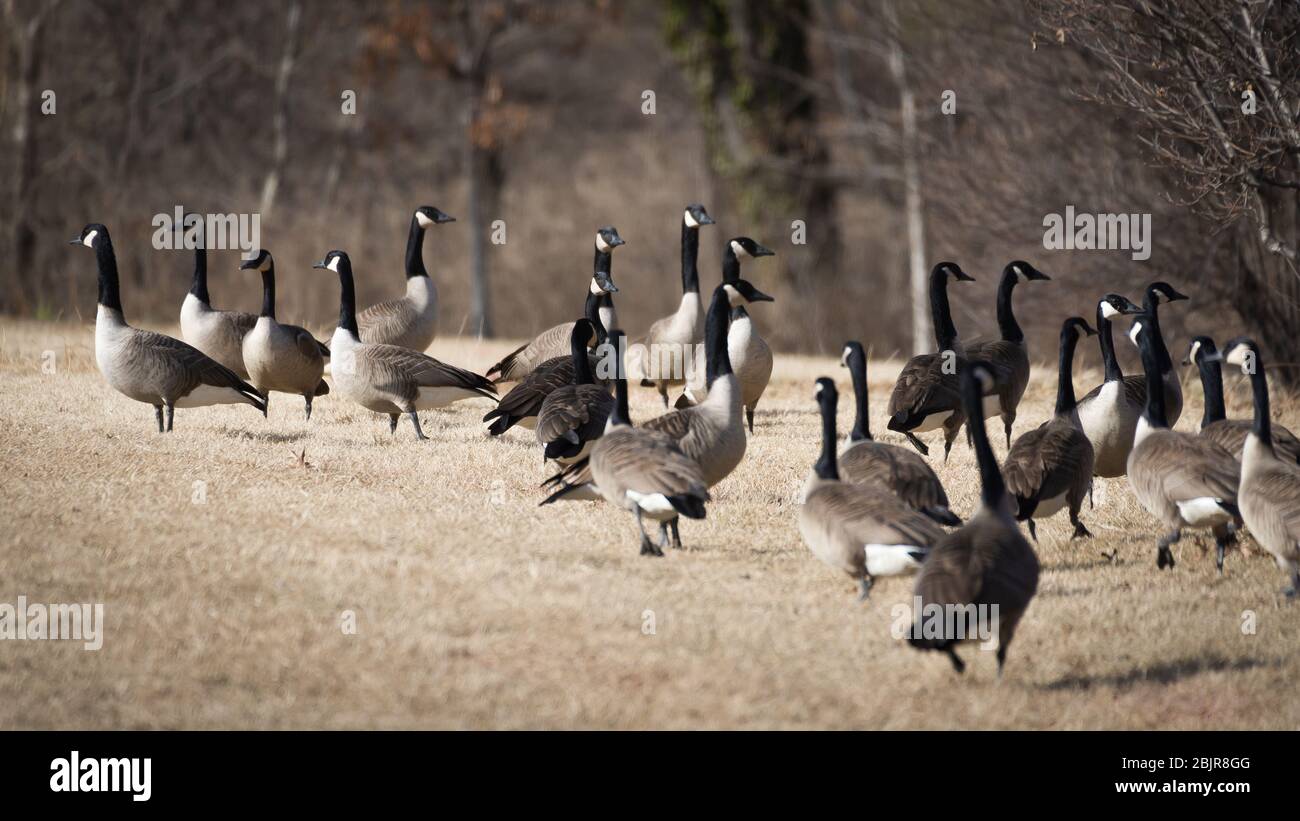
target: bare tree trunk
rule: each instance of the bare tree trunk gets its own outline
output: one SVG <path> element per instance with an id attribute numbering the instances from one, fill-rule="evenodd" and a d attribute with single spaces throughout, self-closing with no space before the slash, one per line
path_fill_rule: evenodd
<path id="1" fill-rule="evenodd" d="M 468 197 L 471 261 L 471 301 L 469 322 L 480 338 L 493 336 L 490 309 L 490 293 L 486 256 L 486 246 L 488 239 L 488 204 L 496 198 L 492 195 L 491 162 L 490 151 L 476 144 L 475 128 L 480 112 L 483 89 L 482 77 L 476 74 L 467 79 L 468 95 L 465 134 L 466 166 L 468 170 Z"/>
<path id="2" fill-rule="evenodd" d="M 301 14 L 301 2 L 293 0 L 288 9 L 284 47 L 276 78 L 276 107 L 273 123 L 274 138 L 272 163 L 263 184 L 259 212 L 264 216 L 270 213 L 276 198 L 287 159 L 288 147 L 289 89 L 297 57 Z"/>
<path id="3" fill-rule="evenodd" d="M 890 72 L 899 91 L 905 207 L 909 252 L 909 275 L 912 317 L 912 345 L 914 355 L 933 350 L 933 330 L 929 307 L 922 191 L 917 153 L 919 136 L 914 96 L 908 81 L 895 0 L 885 0 L 883 10 L 888 29 Z"/>
<path id="4" fill-rule="evenodd" d="M 22 312 L 31 309 L 28 284 L 38 287 L 40 283 L 30 279 L 34 254 L 35 238 L 30 216 L 35 210 L 29 201 L 33 194 L 33 184 L 37 171 L 37 145 L 32 136 L 32 115 L 35 104 L 34 90 L 41 66 L 45 19 L 52 6 L 37 7 L 29 19 L 22 20 L 15 0 L 7 0 L 5 7 L 5 18 L 11 24 L 18 60 L 14 122 L 12 135 L 16 164 L 11 205 L 13 212 L 9 238 L 13 256 L 9 284 L 4 291 L 13 294 L 13 302 L 4 307 Z"/>

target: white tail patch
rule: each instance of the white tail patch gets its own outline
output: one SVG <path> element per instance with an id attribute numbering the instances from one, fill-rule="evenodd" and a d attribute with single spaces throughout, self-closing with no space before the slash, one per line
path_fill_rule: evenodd
<path id="1" fill-rule="evenodd" d="M 651 493 L 645 494 L 629 489 L 625 491 L 626 497 L 630 500 L 646 514 L 657 520 L 665 520 L 679 515 L 668 499 L 662 493 Z"/>
<path id="2" fill-rule="evenodd" d="M 1222 507 L 1222 500 L 1215 497 L 1200 497 L 1176 503 L 1181 517 L 1189 525 L 1195 527 L 1206 527 L 1225 523 L 1231 520 L 1231 514 Z"/>
<path id="3" fill-rule="evenodd" d="M 253 404 L 253 400 L 247 396 L 232 388 L 207 385 L 200 385 L 187 395 L 178 399 L 175 403 L 175 407 L 182 408 L 202 407 L 219 404 L 231 404 L 244 403 Z"/>
<path id="4" fill-rule="evenodd" d="M 864 544 L 867 572 L 872 576 L 883 576 L 900 575 L 915 571 L 922 563 L 916 559 L 913 554 L 926 554 L 929 548 L 911 545 Z"/>

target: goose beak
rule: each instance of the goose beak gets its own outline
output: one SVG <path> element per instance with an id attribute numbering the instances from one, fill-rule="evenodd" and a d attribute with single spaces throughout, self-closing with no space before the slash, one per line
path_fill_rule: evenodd
<path id="1" fill-rule="evenodd" d="M 600 272 L 595 277 L 596 284 L 604 293 L 615 293 L 619 291 L 618 287 L 614 284 L 609 274 L 605 272 Z"/>
<path id="2" fill-rule="evenodd" d="M 775 298 L 756 289 L 753 289 L 752 293 L 748 297 L 749 302 L 775 302 Z"/>
<path id="3" fill-rule="evenodd" d="M 435 222 L 437 224 L 442 224 L 455 222 L 457 218 L 441 212 L 438 212 Z"/>
<path id="4" fill-rule="evenodd" d="M 960 281 L 969 281 L 973 282 L 977 280 L 976 279 L 962 270 L 958 269 L 955 275 L 955 278 Z"/>
<path id="5" fill-rule="evenodd" d="M 80 237 L 76 237 L 69 241 L 69 244 L 74 245 L 79 245 L 82 241 Z"/>
<path id="6" fill-rule="evenodd" d="M 760 245 L 756 245 L 753 255 L 754 257 L 775 256 L 775 251 L 772 250 Z"/>
<path id="7" fill-rule="evenodd" d="M 312 268 L 315 269 L 326 269 L 327 265 L 325 261 L 321 261 L 319 262 L 313 263 Z"/>
<path id="8" fill-rule="evenodd" d="M 251 260 L 243 260 L 239 266 L 239 270 L 244 270 L 251 269 L 257 267 L 257 263 L 256 259 Z M 324 267 L 322 266 L 312 266 L 315 267 Z"/>
<path id="9" fill-rule="evenodd" d="M 1166 296 L 1170 301 L 1187 300 L 1190 298 L 1186 295 L 1171 289 L 1171 292 Z"/>
<path id="10" fill-rule="evenodd" d="M 1089 336 L 1097 335 L 1097 331 L 1085 322 L 1081 325 L 1086 335 Z"/>
<path id="11" fill-rule="evenodd" d="M 701 212 L 697 220 L 700 225 L 712 225 L 717 223 L 709 214 Z"/>
<path id="12" fill-rule="evenodd" d="M 1044 273 L 1035 269 L 1030 271 L 1027 277 L 1029 280 L 1050 281 L 1051 277 Z"/>

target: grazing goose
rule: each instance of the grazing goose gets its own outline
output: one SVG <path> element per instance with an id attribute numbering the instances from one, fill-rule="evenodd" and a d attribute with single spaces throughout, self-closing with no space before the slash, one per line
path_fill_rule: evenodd
<path id="1" fill-rule="evenodd" d="M 979 625 L 973 623 L 980 610 L 995 608 L 992 621 L 998 628 L 997 664 L 1000 677 L 1014 633 L 1037 588 L 1040 569 L 1038 559 L 1013 519 L 1013 502 L 1007 494 L 981 416 L 983 399 L 994 386 L 994 375 L 986 364 L 972 361 L 963 367 L 960 389 L 981 479 L 981 507 L 961 529 L 944 534 L 936 541 L 921 568 L 913 592 L 917 608 L 909 641 L 917 649 L 945 652 L 958 674 L 966 667 L 956 653 L 956 646 L 965 637 L 977 637 Z M 958 630 L 950 632 L 944 621 L 956 614 L 950 623 Z"/>
<path id="2" fill-rule="evenodd" d="M 589 358 L 589 346 L 593 345 L 597 334 L 593 323 L 584 318 L 575 323 L 571 341 L 571 357 L 573 381 L 556 389 L 546 396 L 537 415 L 536 433 L 538 441 L 544 446 L 544 458 L 566 465 L 586 456 L 593 442 L 603 434 L 614 400 L 606 388 L 595 383 Z"/>
<path id="3" fill-rule="evenodd" d="M 1002 469 L 1007 489 L 1018 505 L 1017 520 L 1027 522 L 1032 538 L 1037 541 L 1035 520 L 1048 518 L 1067 506 L 1074 531 L 1072 538 L 1091 537 L 1090 533 L 1079 519 L 1081 506 L 1091 487 L 1094 456 L 1092 445 L 1079 426 L 1072 380 L 1072 363 L 1080 332 L 1091 335 L 1096 333 L 1081 317 L 1071 317 L 1064 322 L 1060 335 L 1058 386 L 1054 417 L 1037 428 L 1018 437 L 1010 448 Z"/>
<path id="4" fill-rule="evenodd" d="M 231 370 L 185 342 L 154 332 L 132 327 L 125 321 L 121 304 L 117 263 L 108 230 L 101 224 L 91 223 L 70 243 L 83 245 L 95 251 L 98 273 L 98 302 L 95 333 L 95 354 L 97 366 L 110 386 L 127 397 L 154 406 L 160 434 L 164 429 L 163 412 L 166 408 L 166 431 L 172 432 L 174 409 L 236 403 L 250 404 L 265 415 L 265 397 Z"/>
<path id="5" fill-rule="evenodd" d="M 313 398 L 329 393 L 329 386 L 322 378 L 325 357 L 329 356 L 329 349 L 301 327 L 278 323 L 275 314 L 275 269 L 273 257 L 268 250 L 261 249 L 256 256 L 241 263 L 240 269 L 257 269 L 263 278 L 263 307 L 257 323 L 243 339 L 242 357 L 249 371 L 251 383 L 265 396 L 268 409 L 270 390 L 299 395 L 304 398 L 306 419 L 310 420 Z"/>
<path id="6" fill-rule="evenodd" d="M 841 481 L 837 471 L 836 412 L 837 393 L 833 380 L 824 377 L 817 380 L 816 395 L 822 418 L 822 452 L 814 467 L 815 478 L 798 513 L 798 526 L 804 541 L 816 557 L 831 567 L 844 571 L 859 583 L 861 590 L 860 600 L 867 598 L 875 577 L 908 574 L 919 567 L 929 548 L 943 533 L 931 519 L 909 506 L 881 484 L 857 485 Z"/>
<path id="7" fill-rule="evenodd" d="M 422 432 L 418 410 L 442 407 L 459 400 L 481 397 L 496 400 L 496 387 L 483 377 L 408 348 L 394 345 L 362 342 L 359 337 L 355 311 L 355 295 L 352 266 L 346 253 L 334 249 L 312 267 L 334 271 L 340 279 L 341 299 L 339 322 L 331 340 L 332 374 L 337 390 L 343 397 L 371 411 L 389 414 L 390 432 L 394 434 L 400 414 L 408 414 L 413 424 L 417 439 L 428 439 Z"/>
<path id="8" fill-rule="evenodd" d="M 356 314 L 362 342 L 398 345 L 421 352 L 428 348 L 436 334 L 438 300 L 436 286 L 426 269 L 422 256 L 425 231 L 429 226 L 454 222 L 454 218 L 431 206 L 421 206 L 414 211 L 410 225 L 405 255 L 406 291 L 405 296 L 372 305 Z"/>
<path id="9" fill-rule="evenodd" d="M 929 281 L 929 294 L 938 349 L 936 353 L 914 356 L 906 363 L 899 376 L 890 398 L 888 429 L 904 434 L 920 453 L 928 455 L 928 449 L 915 435 L 941 427 L 944 431 L 946 460 L 953 442 L 965 419 L 960 393 L 958 373 L 965 355 L 951 318 L 947 290 L 948 278 L 958 281 L 975 281 L 954 263 L 942 261 L 932 269 Z"/>
<path id="10" fill-rule="evenodd" d="M 242 340 L 256 323 L 258 316 L 247 312 L 215 310 L 211 306 L 207 283 L 207 265 L 205 241 L 200 222 L 190 229 L 196 232 L 195 266 L 192 285 L 181 306 L 179 323 L 184 341 L 231 370 L 242 379 L 247 379 L 249 375 L 242 358 Z M 186 223 L 199 219 L 196 215 L 187 215 Z"/>
<path id="11" fill-rule="evenodd" d="M 1287 598 L 1293 599 L 1300 595 L 1300 468 L 1284 459 L 1277 451 L 1273 441 L 1267 379 L 1258 348 L 1250 338 L 1239 337 L 1228 342 L 1222 356 L 1231 364 L 1239 366 L 1251 378 L 1254 406 L 1252 427 L 1245 440 L 1238 499 L 1242 518 L 1258 542 L 1275 557 L 1279 567 L 1289 574 L 1290 585 L 1282 591 Z"/>
<path id="12" fill-rule="evenodd" d="M 640 535 L 641 555 L 663 556 L 662 548 L 667 546 L 667 521 L 676 521 L 681 514 L 696 519 L 705 518 L 705 505 L 710 496 L 698 462 L 686 456 L 673 438 L 661 432 L 632 427 L 628 410 L 628 393 L 625 375 L 620 369 L 615 385 L 615 405 L 608 418 L 605 434 L 593 444 L 589 460 L 590 480 L 580 487 L 572 486 L 563 488 L 541 503 L 546 504 L 561 496 L 583 488 L 592 488 L 606 501 L 635 514 Z M 646 517 L 659 522 L 659 543 L 651 544 L 641 521 Z M 623 333 L 616 330 L 610 333 L 615 352 L 622 349 Z"/>
<path id="13" fill-rule="evenodd" d="M 486 375 L 497 383 L 520 381 L 541 364 L 556 357 L 567 357 L 573 322 L 567 322 L 549 328 L 524 345 L 519 347 L 488 369 Z M 626 243 L 613 226 L 599 228 L 595 238 L 595 253 L 592 278 L 589 286 L 588 305 L 594 304 L 602 327 L 607 330 L 615 326 L 616 318 L 611 294 L 618 291 L 612 280 L 612 250 Z"/>
<path id="14" fill-rule="evenodd" d="M 1158 543 L 1157 566 L 1162 569 L 1175 565 L 1171 546 L 1180 540 L 1185 527 L 1211 528 L 1216 542 L 1216 566 L 1221 574 L 1227 542 L 1231 541 L 1233 520 L 1240 517 L 1237 502 L 1240 466 L 1230 453 L 1217 444 L 1197 435 L 1169 430 L 1165 409 L 1166 399 L 1155 325 L 1151 316 L 1145 313 L 1135 317 L 1129 336 L 1138 345 L 1147 382 L 1145 409 L 1136 429 L 1135 442 L 1128 459 L 1127 478 L 1137 499 L 1168 530 Z"/>
<path id="15" fill-rule="evenodd" d="M 1214 341 L 1208 336 L 1193 337 L 1185 364 L 1194 361 L 1198 368 L 1204 396 L 1204 411 L 1200 426 L 1200 435 L 1217 443 L 1240 461 L 1243 457 L 1243 450 L 1246 438 L 1252 427 L 1252 421 L 1226 418 L 1221 367 L 1222 356 L 1218 355 Z M 1270 423 L 1273 452 L 1284 461 L 1300 465 L 1300 442 L 1291 431 L 1278 423 Z"/>
<path id="16" fill-rule="evenodd" d="M 1127 458 L 1132 446 L 1135 429 L 1145 403 L 1145 377 L 1141 375 L 1125 377 L 1116 357 L 1112 332 L 1112 318 L 1140 313 L 1142 309 L 1123 296 L 1115 293 L 1108 293 L 1099 301 L 1096 316 L 1100 348 L 1104 367 L 1104 381 L 1079 400 L 1076 410 L 1082 428 L 1094 450 L 1094 476 L 1109 478 L 1124 476 L 1127 470 Z"/>
<path id="17" fill-rule="evenodd" d="M 525 428 L 535 428 L 540 409 L 550 393 L 564 386 L 572 384 L 575 377 L 572 353 L 552 358 L 536 366 L 506 393 L 497 406 L 483 416 L 482 422 L 489 423 L 489 435 L 500 436 L 517 424 Z M 599 345 L 606 340 L 606 328 L 601 321 L 601 292 L 594 288 L 589 291 L 586 303 L 584 320 L 594 328 L 596 337 L 592 345 Z M 577 323 L 567 323 L 564 327 L 568 327 L 571 340 Z M 598 380 L 608 393 L 608 381 Z"/>
<path id="18" fill-rule="evenodd" d="M 985 417 L 992 415 L 991 411 L 1000 413 L 1003 422 L 1007 445 L 1011 446 L 1011 433 L 1018 407 L 1029 380 L 1030 366 L 1024 335 L 1014 315 L 1012 303 L 1013 289 L 1022 277 L 1027 281 L 1050 280 L 1049 276 L 1043 273 L 1027 262 L 1016 259 L 1003 269 L 997 292 L 996 313 L 1001 339 L 976 342 L 966 346 L 965 354 L 968 359 L 988 361 L 995 370 L 998 402 L 994 409 L 986 405 Z"/>
<path id="19" fill-rule="evenodd" d="M 748 237 L 739 237 L 730 241 L 723 254 L 723 284 L 734 284 L 744 301 L 734 300 L 729 316 L 728 349 L 734 371 L 740 383 L 748 430 L 752 435 L 754 411 L 770 379 L 773 365 L 771 349 L 755 329 L 745 304 L 756 302 L 775 302 L 774 298 L 759 291 L 739 276 L 741 260 L 765 256 L 774 256 L 774 252 L 758 244 Z M 702 402 L 707 394 L 707 386 L 699 368 L 695 368 L 691 384 L 675 406 L 680 409 Z"/>
<path id="20" fill-rule="evenodd" d="M 874 441 L 869 428 L 869 411 L 865 353 L 860 342 L 850 341 L 845 344 L 841 364 L 849 369 L 855 393 L 855 422 L 839 454 L 837 468 L 841 480 L 849 484 L 878 486 L 887 489 L 908 505 L 943 525 L 958 526 L 963 522 L 949 508 L 949 500 L 941 482 L 925 460 L 917 452 L 895 445 Z M 815 470 L 805 486 L 804 499 L 817 477 Z"/>
<path id="21" fill-rule="evenodd" d="M 703 310 L 699 290 L 699 275 L 697 266 L 700 226 L 715 224 L 702 205 L 693 203 L 684 210 L 681 237 L 681 268 L 682 298 L 675 313 L 654 321 L 642 342 L 641 373 L 649 377 L 642 380 L 643 386 L 656 388 L 662 399 L 664 407 L 668 407 L 668 390 L 684 383 L 686 364 L 703 336 Z M 669 357 L 668 368 L 662 358 L 663 353 Z"/>

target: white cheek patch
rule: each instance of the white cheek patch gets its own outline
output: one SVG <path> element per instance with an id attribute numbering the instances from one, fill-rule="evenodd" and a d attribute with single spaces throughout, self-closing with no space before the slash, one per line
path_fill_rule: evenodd
<path id="1" fill-rule="evenodd" d="M 339 269 L 339 262 L 342 257 L 334 256 L 327 265 L 328 270 L 338 273 Z"/>
<path id="2" fill-rule="evenodd" d="M 1197 362 L 1197 357 L 1201 347 L 1201 343 L 1198 341 L 1194 341 L 1191 346 L 1189 354 L 1189 359 L 1193 362 Z"/>
<path id="3" fill-rule="evenodd" d="M 841 364 L 847 365 L 851 354 L 851 348 L 845 347 L 843 350 L 841 360 Z"/>
<path id="4" fill-rule="evenodd" d="M 1013 265 L 1013 272 L 1018 276 L 1024 278 L 1026 277 L 1025 273 L 1019 265 Z"/>
<path id="5" fill-rule="evenodd" d="M 732 251 L 739 257 L 749 257 L 751 256 L 747 250 L 738 242 L 733 240 L 731 243 Z"/>
<path id="6" fill-rule="evenodd" d="M 1143 328 L 1142 324 L 1139 322 L 1135 322 L 1132 326 L 1128 334 L 1131 341 L 1136 345 L 1138 344 L 1138 337 Z"/>
<path id="7" fill-rule="evenodd" d="M 590 293 L 598 295 L 603 294 L 604 290 L 594 277 L 591 281 L 589 288 Z"/>
<path id="8" fill-rule="evenodd" d="M 1230 365 L 1241 366 L 1244 364 L 1245 354 L 1245 346 L 1235 346 L 1227 355 L 1225 359 Z"/>
<path id="9" fill-rule="evenodd" d="M 1103 300 L 1100 304 L 1100 309 L 1103 316 L 1107 319 L 1111 319 L 1120 314 L 1120 313 L 1109 301 Z"/>
<path id="10" fill-rule="evenodd" d="M 687 226 L 693 228 L 699 226 L 699 222 L 695 219 L 689 210 L 684 212 L 684 221 Z"/>
<path id="11" fill-rule="evenodd" d="M 434 224 L 434 221 L 427 216 L 422 212 L 417 211 L 415 215 L 418 223 L 422 228 L 426 228 Z"/>
<path id="12" fill-rule="evenodd" d="M 597 248 L 602 252 L 606 253 L 610 252 L 612 246 L 607 243 L 603 237 L 603 236 L 597 233 L 595 243 Z"/>
<path id="13" fill-rule="evenodd" d="M 724 285 L 724 290 L 727 295 L 729 304 L 734 307 L 738 301 L 743 300 L 743 298 L 735 287 L 729 284 Z"/>
<path id="14" fill-rule="evenodd" d="M 97 230 L 92 230 L 82 239 L 82 244 L 88 247 L 93 247 L 93 243 L 98 234 Z"/>

